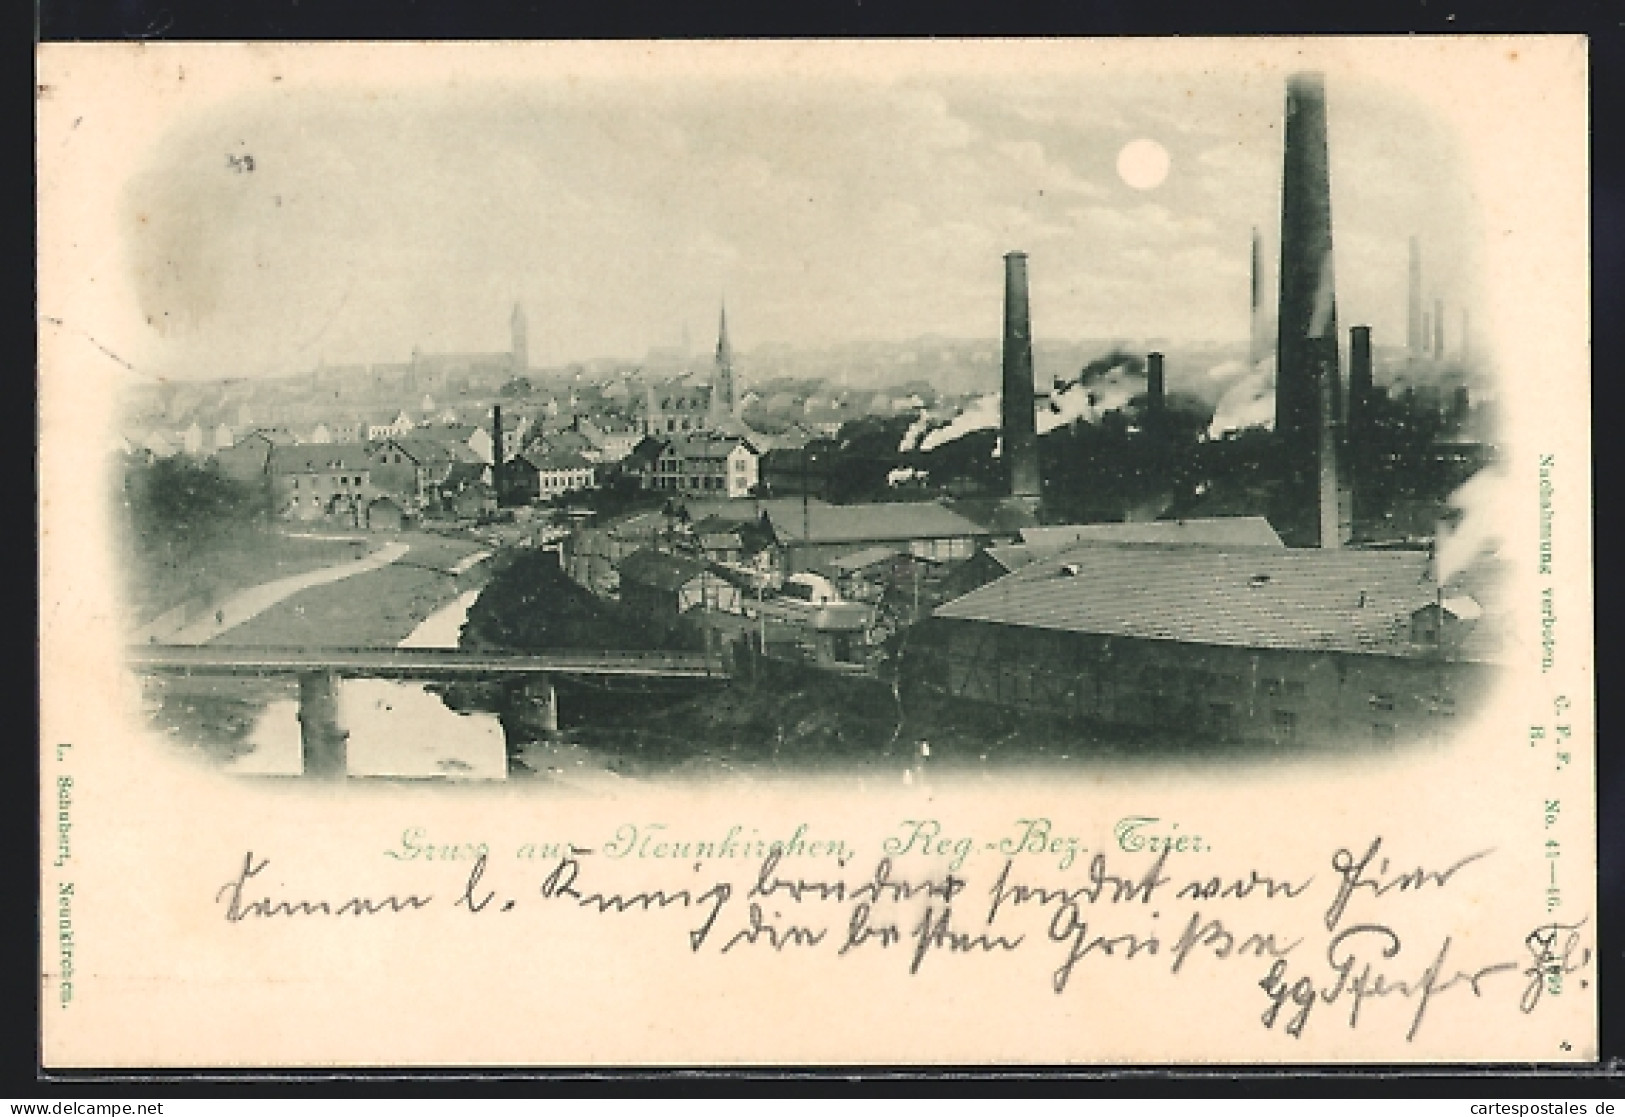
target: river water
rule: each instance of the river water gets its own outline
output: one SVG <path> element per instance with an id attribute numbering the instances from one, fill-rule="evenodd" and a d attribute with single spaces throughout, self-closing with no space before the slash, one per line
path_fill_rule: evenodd
<path id="1" fill-rule="evenodd" d="M 346 679 L 339 683 L 339 723 L 348 730 L 348 771 L 351 776 L 420 779 L 498 780 L 508 777 L 504 733 L 495 714 L 484 712 L 456 713 L 426 683 L 368 679 Z M 297 696 L 290 685 L 284 696 L 272 697 L 242 737 L 226 767 L 233 773 L 259 775 L 298 775 L 303 770 Z M 467 591 L 426 618 L 399 646 L 419 648 L 456 647 L 467 614 L 479 591 Z"/>

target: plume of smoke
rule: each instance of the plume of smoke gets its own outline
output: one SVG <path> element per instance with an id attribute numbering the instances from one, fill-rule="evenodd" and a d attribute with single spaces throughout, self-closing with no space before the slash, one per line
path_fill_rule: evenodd
<path id="1" fill-rule="evenodd" d="M 944 417 L 922 410 L 904 434 L 898 448 L 898 453 L 909 453 L 917 449 L 921 439 L 932 427 L 943 425 Z"/>
<path id="2" fill-rule="evenodd" d="M 1073 381 L 1057 380 L 1046 404 L 1035 402 L 1037 433 L 1041 435 L 1080 420 L 1094 424 L 1109 412 L 1123 409 L 1145 386 L 1144 358 L 1118 350 L 1087 363 Z M 977 398 L 948 421 L 922 413 L 904 434 L 898 452 L 928 452 L 975 431 L 1001 428 L 1001 401 L 997 392 Z"/>
<path id="3" fill-rule="evenodd" d="M 1448 506 L 1460 514 L 1452 526 L 1441 525 L 1435 544 L 1435 579 L 1442 586 L 1482 554 L 1496 550 L 1502 539 L 1502 524 L 1507 522 L 1504 510 L 1506 477 L 1501 472 L 1487 469 L 1474 474 L 1447 499 Z"/>
<path id="4" fill-rule="evenodd" d="M 1234 379 L 1217 403 L 1208 431 L 1208 438 L 1218 438 L 1229 432 L 1253 428 L 1273 429 L 1275 414 L 1275 358 L 1271 355 L 1260 360 L 1250 368 L 1242 361 L 1227 361 L 1209 370 L 1209 376 L 1217 380 Z"/>
<path id="5" fill-rule="evenodd" d="M 1000 428 L 1001 424 L 1000 397 L 998 393 L 991 393 L 977 398 L 946 424 L 930 430 L 918 441 L 917 448 L 921 451 L 927 452 L 975 431 Z"/>
<path id="6" fill-rule="evenodd" d="M 1039 409 L 1037 417 L 1037 433 L 1041 435 L 1080 420 L 1093 424 L 1098 423 L 1106 413 L 1123 409 L 1144 387 L 1143 373 L 1134 373 L 1129 366 L 1116 366 L 1106 372 L 1095 376 L 1086 383 L 1083 379 L 1052 394 L 1047 405 Z"/>
<path id="7" fill-rule="evenodd" d="M 1086 387 L 1090 386 L 1121 370 L 1131 375 L 1145 377 L 1145 363 L 1144 358 L 1115 348 L 1110 352 L 1085 364 L 1079 373 L 1075 383 Z"/>

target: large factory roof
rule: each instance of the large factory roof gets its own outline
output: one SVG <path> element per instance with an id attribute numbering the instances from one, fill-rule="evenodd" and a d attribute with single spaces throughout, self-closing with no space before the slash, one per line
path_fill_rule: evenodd
<path id="1" fill-rule="evenodd" d="M 1085 543 L 1029 566 L 935 609 L 938 618 L 1114 636 L 1267 649 L 1407 655 L 1416 651 L 1410 643 L 1412 614 L 1437 600 L 1437 589 L 1429 574 L 1425 552 L 1212 547 L 1182 545 Z"/>
<path id="2" fill-rule="evenodd" d="M 1234 516 L 1163 520 L 1129 523 L 1102 523 L 1025 528 L 1020 533 L 1022 543 L 1040 550 L 1053 550 L 1072 542 L 1133 543 L 1179 543 L 1227 546 L 1263 546 L 1281 548 L 1285 544 L 1263 516 Z"/>
<path id="3" fill-rule="evenodd" d="M 778 538 L 784 543 L 851 543 L 985 537 L 988 531 L 972 521 L 936 503 L 924 502 L 895 502 L 837 505 L 809 502 L 804 510 L 799 500 L 767 508 L 770 521 Z"/>

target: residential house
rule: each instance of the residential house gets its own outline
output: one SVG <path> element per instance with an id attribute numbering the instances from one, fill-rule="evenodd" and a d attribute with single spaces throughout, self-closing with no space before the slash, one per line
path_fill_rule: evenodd
<path id="1" fill-rule="evenodd" d="M 331 437 L 328 442 L 346 444 L 366 442 L 369 425 L 367 421 L 359 419 L 336 420 L 331 429 Z"/>
<path id="2" fill-rule="evenodd" d="M 749 567 L 766 574 L 779 570 L 778 548 L 770 526 L 763 520 L 740 519 L 712 514 L 690 524 L 686 532 L 687 544 L 695 553 L 710 562 L 739 567 Z"/>
<path id="3" fill-rule="evenodd" d="M 594 418 L 582 417 L 576 421 L 574 428 L 588 443 L 588 448 L 580 452 L 590 460 L 601 463 L 617 462 L 626 458 L 644 436 L 636 424 L 605 417 Z"/>
<path id="4" fill-rule="evenodd" d="M 592 488 L 596 484 L 595 465 L 577 452 L 565 449 L 551 450 L 543 444 L 526 451 L 503 466 L 508 501 L 515 503 L 526 503 L 540 499 L 549 499 L 565 493 Z"/>
<path id="5" fill-rule="evenodd" d="M 485 427 L 471 424 L 456 424 L 452 425 L 436 425 L 418 428 L 410 436 L 415 439 L 447 443 L 461 444 L 472 450 L 478 459 L 488 464 L 494 463 L 492 434 Z"/>
<path id="6" fill-rule="evenodd" d="M 333 433 L 326 423 L 318 422 L 311 430 L 305 441 L 315 444 L 328 444 L 334 441 Z"/>
<path id="7" fill-rule="evenodd" d="M 619 563 L 620 598 L 628 607 L 659 624 L 670 625 L 693 608 L 738 614 L 743 610 L 743 596 L 739 586 L 706 563 L 686 556 L 646 548 L 632 552 Z"/>
<path id="8" fill-rule="evenodd" d="M 368 423 L 365 437 L 366 441 L 376 442 L 407 435 L 415 428 L 416 422 L 406 410 L 396 412 L 393 418 L 382 417 Z"/>
<path id="9" fill-rule="evenodd" d="M 371 450 L 373 465 L 373 485 L 378 491 L 392 494 L 402 501 L 404 507 L 421 507 L 432 502 L 457 462 L 483 466 L 475 452 L 463 443 L 412 437 L 390 438 Z"/>

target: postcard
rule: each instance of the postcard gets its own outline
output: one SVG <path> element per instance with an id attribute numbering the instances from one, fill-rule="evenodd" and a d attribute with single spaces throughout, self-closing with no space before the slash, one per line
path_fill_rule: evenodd
<path id="1" fill-rule="evenodd" d="M 48 44 L 38 51 L 42 1038 L 47 1068 L 1573 1063 L 1597 1058 L 1586 47 L 1578 37 L 1086 41 Z"/>

